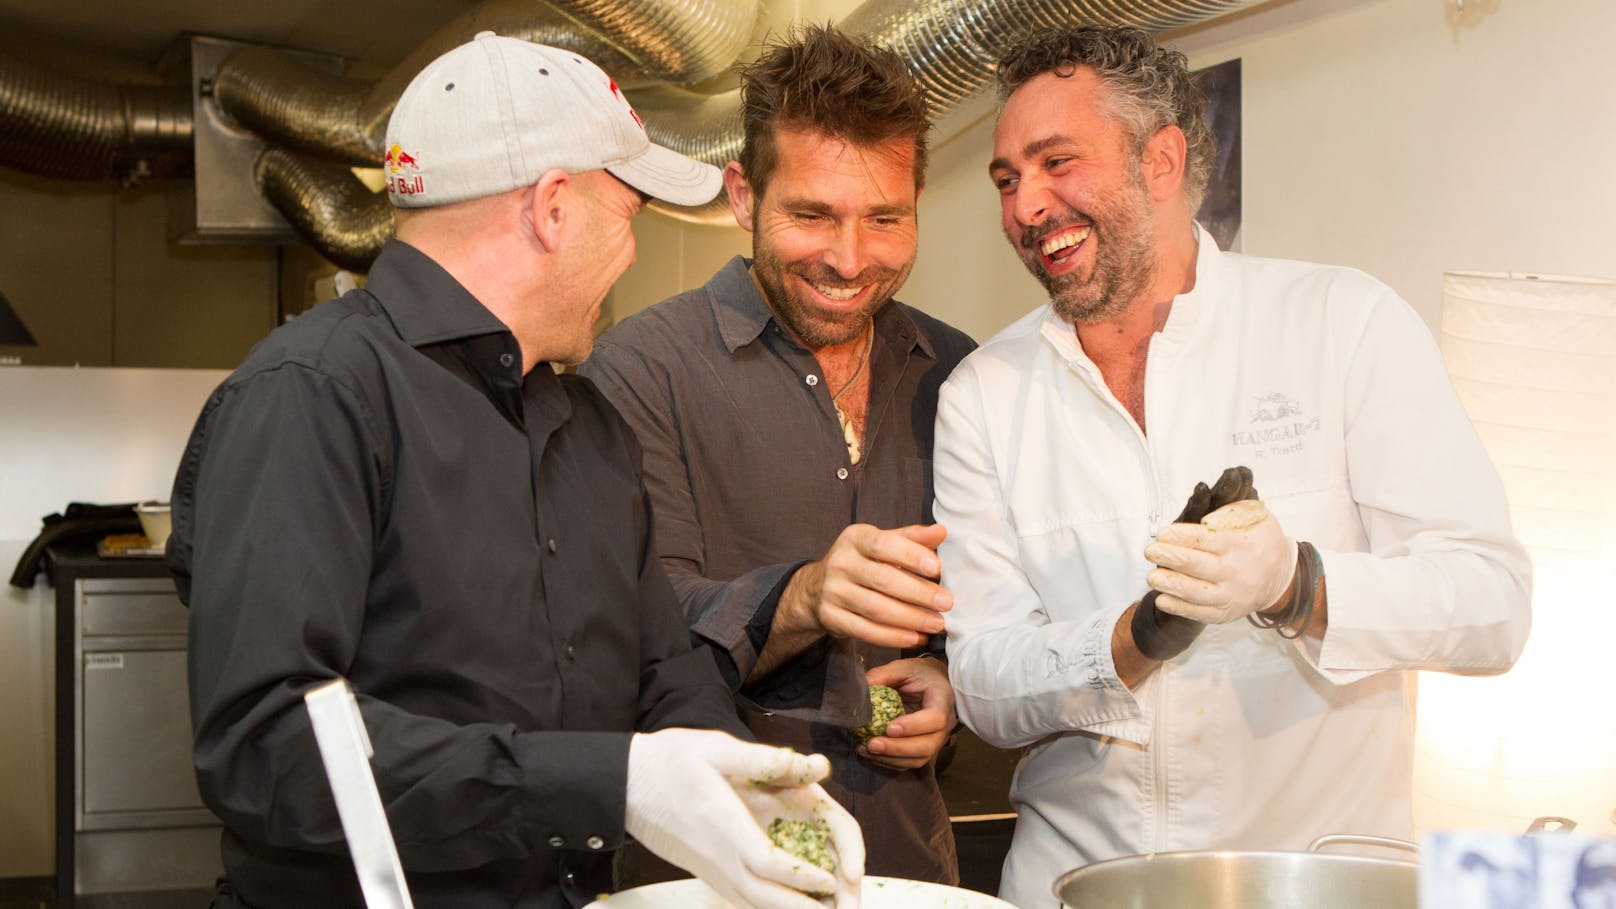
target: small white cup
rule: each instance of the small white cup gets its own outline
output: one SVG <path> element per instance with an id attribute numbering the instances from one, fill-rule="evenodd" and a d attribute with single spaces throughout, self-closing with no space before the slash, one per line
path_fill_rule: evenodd
<path id="1" fill-rule="evenodd" d="M 164 547 L 171 532 L 171 509 L 169 503 L 151 501 L 139 503 L 135 509 L 143 531 L 145 535 L 154 547 Z"/>

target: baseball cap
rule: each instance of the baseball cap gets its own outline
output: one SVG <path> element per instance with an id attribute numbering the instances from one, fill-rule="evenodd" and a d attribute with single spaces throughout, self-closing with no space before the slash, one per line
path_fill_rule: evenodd
<path id="1" fill-rule="evenodd" d="M 572 174 L 604 169 L 637 190 L 675 205 L 698 205 L 713 199 L 722 184 L 720 170 L 651 142 L 639 118 L 611 78 L 596 65 L 575 52 L 484 32 L 428 64 L 400 95 L 388 124 L 384 161 L 389 199 L 398 208 L 423 208 L 492 195 L 531 184 L 545 171 L 558 168 Z"/>

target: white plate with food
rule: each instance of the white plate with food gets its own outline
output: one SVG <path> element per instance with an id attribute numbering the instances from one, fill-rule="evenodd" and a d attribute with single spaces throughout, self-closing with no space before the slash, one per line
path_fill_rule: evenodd
<path id="1" fill-rule="evenodd" d="M 863 879 L 860 909 L 1016 909 L 1011 904 L 979 892 L 936 884 L 904 879 L 871 876 Z M 638 887 L 602 897 L 585 909 L 732 909 L 711 888 L 698 880 L 688 879 Z"/>

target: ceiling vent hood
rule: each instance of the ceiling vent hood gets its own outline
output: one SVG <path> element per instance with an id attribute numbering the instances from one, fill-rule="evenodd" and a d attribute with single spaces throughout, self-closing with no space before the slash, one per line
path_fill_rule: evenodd
<path id="1" fill-rule="evenodd" d="M 158 64 L 158 70 L 168 83 L 189 86 L 194 177 L 191 181 L 169 181 L 166 186 L 168 205 L 168 232 L 170 241 L 185 244 L 294 244 L 302 241 L 302 236 L 260 191 L 253 176 L 255 163 L 268 147 L 265 140 L 227 117 L 213 99 L 213 86 L 220 63 L 235 52 L 255 45 L 207 36 L 183 35 Z M 296 50 L 276 49 L 281 53 L 316 71 L 341 77 L 347 67 L 343 58 Z"/>

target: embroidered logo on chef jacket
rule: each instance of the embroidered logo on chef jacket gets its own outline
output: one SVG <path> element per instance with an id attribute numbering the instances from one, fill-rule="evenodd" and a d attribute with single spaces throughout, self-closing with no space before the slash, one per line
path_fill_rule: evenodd
<path id="1" fill-rule="evenodd" d="M 1249 428 L 1232 432 L 1231 446 L 1249 452 L 1252 458 L 1279 457 L 1298 453 L 1302 450 L 1306 437 L 1318 431 L 1320 423 L 1318 416 L 1308 416 L 1300 401 L 1277 391 L 1251 397 L 1254 405 L 1247 411 Z"/>
<path id="2" fill-rule="evenodd" d="M 1251 423 L 1279 421 L 1290 415 L 1300 415 L 1302 411 L 1299 403 L 1278 392 L 1273 392 L 1256 398 L 1256 407 L 1249 412 Z"/>

